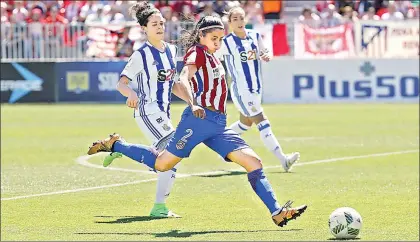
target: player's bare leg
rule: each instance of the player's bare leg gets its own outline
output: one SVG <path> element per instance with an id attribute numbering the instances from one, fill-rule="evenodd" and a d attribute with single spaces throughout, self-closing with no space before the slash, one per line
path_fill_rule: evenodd
<path id="1" fill-rule="evenodd" d="M 177 165 L 182 159 L 182 158 L 176 156 L 166 150 L 165 150 L 161 153 L 160 153 L 156 160 L 155 169 L 162 172 L 167 171 L 171 169 Z"/>

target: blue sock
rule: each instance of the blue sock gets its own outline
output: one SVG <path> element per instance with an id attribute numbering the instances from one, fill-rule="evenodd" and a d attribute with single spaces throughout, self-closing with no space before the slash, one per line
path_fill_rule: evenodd
<path id="1" fill-rule="evenodd" d="M 112 152 L 117 152 L 121 153 L 130 158 L 140 163 L 143 163 L 152 169 L 155 170 L 155 165 L 157 156 L 149 150 L 150 147 L 138 144 L 132 144 L 119 141 L 116 141 L 113 146 L 112 148 Z"/>
<path id="2" fill-rule="evenodd" d="M 248 174 L 248 179 L 253 189 L 260 198 L 264 203 L 269 210 L 272 215 L 276 212 L 281 208 L 279 204 L 278 203 L 272 188 L 264 173 L 262 169 L 258 169 L 249 173 Z"/>

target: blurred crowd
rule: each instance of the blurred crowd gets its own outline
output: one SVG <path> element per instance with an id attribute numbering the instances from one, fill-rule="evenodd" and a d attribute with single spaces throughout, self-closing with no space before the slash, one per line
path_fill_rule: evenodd
<path id="1" fill-rule="evenodd" d="M 106 0 L 46 0 L 40 1 L 18 0 L 1 0 L 1 23 L 2 41 L 7 45 L 2 54 L 13 48 L 13 44 L 22 43 L 22 53 L 32 52 L 36 56 L 42 51 L 33 51 L 33 46 L 59 46 L 63 38 L 66 46 L 82 45 L 82 53 L 90 46 L 89 37 L 86 37 L 87 27 L 96 25 L 105 26 L 121 25 L 126 26 L 123 30 L 112 34 L 118 34 L 118 50 L 116 55 L 125 57 L 130 54 L 135 47 L 145 39 L 144 34 L 137 34 L 137 38 L 129 38 L 130 33 L 133 37 L 131 26 L 137 26 L 135 19 L 129 12 L 130 7 L 138 1 Z M 291 17 L 298 21 L 313 27 L 330 27 L 363 19 L 364 20 L 399 20 L 419 18 L 419 0 L 397 0 L 393 1 L 383 0 L 321 0 L 303 1 L 281 0 L 259 1 L 253 0 L 225 1 L 221 0 L 205 1 L 179 0 L 175 1 L 165 0 L 148 1 L 154 4 L 162 13 L 166 20 L 166 35 L 167 41 L 177 39 L 182 29 L 188 29 L 190 25 L 183 24 L 188 20 L 197 21 L 200 17 L 209 15 L 220 16 L 226 23 L 228 18 L 225 14 L 231 7 L 240 6 L 245 10 L 249 28 L 269 22 L 275 23 Z M 298 11 L 292 12 L 289 7 L 292 3 Z M 48 25 L 44 23 L 54 23 L 54 25 Z M 30 28 L 25 26 L 30 23 Z M 47 38 L 49 43 L 44 43 Z"/>
<path id="2" fill-rule="evenodd" d="M 1 0 L 1 23 L 21 23 L 25 22 L 27 23 L 39 21 L 47 23 L 51 22 L 66 23 L 70 23 L 74 22 L 112 24 L 135 20 L 129 13 L 129 8 L 138 1 L 106 0 L 94 0 L 90 1 L 84 0 L 46 0 L 42 1 L 14 0 Z M 176 1 L 162 0 L 150 1 L 159 9 L 168 21 L 181 21 L 187 19 L 191 20 L 198 19 L 203 16 L 208 15 L 223 16 L 225 11 L 234 6 L 241 6 L 246 9 L 251 23 L 264 23 L 264 7 L 268 18 L 273 18 L 273 13 L 279 20 L 281 9 L 282 1 L 274 1 L 266 2 L 249 0 L 245 1 L 224 1 L 220 0 L 212 1 L 202 1 L 180 0 Z"/>
<path id="3" fill-rule="evenodd" d="M 299 22 L 313 27 L 331 27 L 346 23 L 352 23 L 360 19 L 365 20 L 387 20 L 398 21 L 406 19 L 412 19 L 419 18 L 419 0 L 397 0 L 393 1 L 379 0 L 340 0 L 336 1 L 330 0 L 319 0 L 315 2 L 313 6 L 305 6 L 303 9 L 301 14 L 298 19 Z"/>
<path id="4" fill-rule="evenodd" d="M 129 13 L 129 7 L 138 1 L 106 0 L 47 0 L 39 1 L 17 0 L 1 0 L 1 23 L 19 23 L 23 22 L 68 23 L 76 22 L 110 24 L 135 20 Z M 302 1 L 302 5 L 311 4 L 307 6 L 302 6 L 303 10 L 299 20 L 303 22 L 315 21 L 317 25 L 324 26 L 336 25 L 345 21 L 353 21 L 357 19 L 371 19 L 376 20 L 385 19 L 396 20 L 419 17 L 419 0 L 397 0 L 393 1 L 381 0 L 314 0 L 312 1 Z M 207 15 L 224 16 L 224 13 L 234 6 L 242 6 L 245 10 L 249 24 L 261 24 L 268 19 L 273 20 L 282 19 L 284 11 L 285 0 L 275 1 L 257 1 L 253 0 L 231 1 L 216 0 L 212 1 L 203 1 L 181 0 L 175 1 L 163 0 L 150 1 L 160 10 L 166 20 L 174 22 L 189 19 L 198 19 L 203 16 Z"/>

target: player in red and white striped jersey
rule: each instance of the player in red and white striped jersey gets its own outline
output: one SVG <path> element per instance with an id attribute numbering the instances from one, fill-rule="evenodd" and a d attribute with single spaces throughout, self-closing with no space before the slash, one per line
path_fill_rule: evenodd
<path id="1" fill-rule="evenodd" d="M 190 48 L 187 52 L 184 58 L 185 65 L 195 65 L 198 69 L 194 76 L 191 78 L 191 82 L 193 89 L 195 99 L 197 100 L 197 104 L 203 107 L 211 107 L 220 112 L 226 113 L 227 87 L 225 76 L 225 71 L 219 59 L 210 54 L 206 46 L 197 45 Z"/>

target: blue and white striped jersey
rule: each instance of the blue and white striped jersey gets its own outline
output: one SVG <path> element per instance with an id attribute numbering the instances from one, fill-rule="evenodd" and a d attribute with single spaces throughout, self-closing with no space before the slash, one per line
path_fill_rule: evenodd
<path id="1" fill-rule="evenodd" d="M 239 90 L 246 90 L 252 93 L 261 93 L 262 87 L 261 61 L 259 57 L 262 53 L 267 51 L 265 48 L 260 34 L 254 31 L 246 30 L 247 34 L 245 39 L 241 39 L 233 33 L 231 33 L 224 37 L 221 48 L 218 52 L 217 55 L 225 57 L 225 61 L 229 75 L 231 76 L 233 82 L 235 82 Z"/>
<path id="2" fill-rule="evenodd" d="M 169 118 L 170 114 L 169 111 L 170 109 L 171 95 L 174 78 L 176 77 L 176 65 L 177 47 L 171 44 L 165 43 L 166 46 L 165 51 L 161 52 L 147 41 L 143 46 L 133 53 L 121 74 L 121 76 L 125 76 L 137 84 L 139 100 L 139 110 L 135 110 L 135 115 L 143 116 L 155 113 L 161 111 L 166 112 Z"/>

